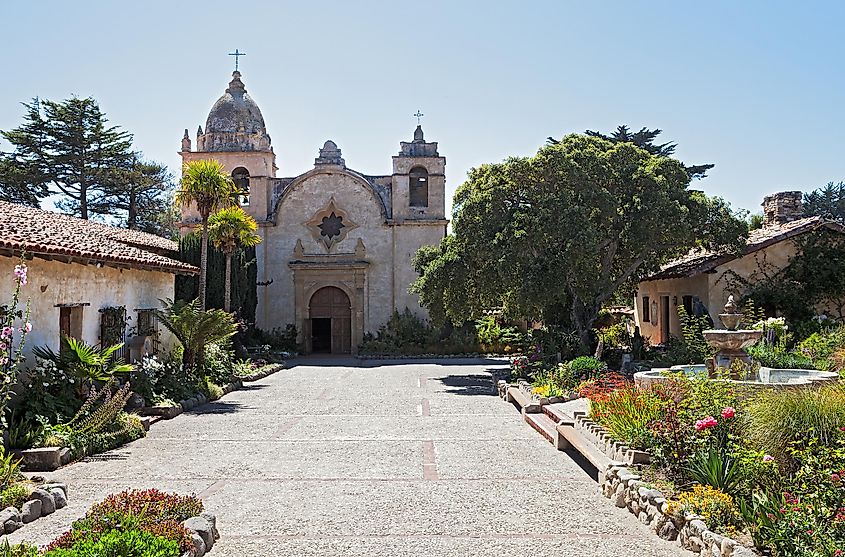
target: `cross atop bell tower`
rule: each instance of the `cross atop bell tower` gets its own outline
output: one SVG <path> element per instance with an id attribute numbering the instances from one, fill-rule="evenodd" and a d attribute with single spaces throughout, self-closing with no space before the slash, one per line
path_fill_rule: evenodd
<path id="1" fill-rule="evenodd" d="M 235 71 L 239 71 L 239 57 L 242 56 L 246 55 L 246 53 L 242 53 L 237 49 L 232 53 L 228 53 L 229 56 L 234 56 L 235 58 Z"/>

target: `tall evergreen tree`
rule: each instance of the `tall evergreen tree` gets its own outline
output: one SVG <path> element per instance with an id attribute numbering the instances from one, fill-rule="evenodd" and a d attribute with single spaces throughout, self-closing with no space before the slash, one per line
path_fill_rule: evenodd
<path id="1" fill-rule="evenodd" d="M 93 206 L 109 205 L 113 211 L 120 211 L 121 224 L 130 229 L 143 231 L 167 237 L 173 236 L 175 219 L 173 198 L 175 193 L 175 186 L 171 172 L 165 166 L 155 162 L 143 160 L 142 154 L 137 152 L 132 154 L 126 165 L 113 171 L 105 188 L 93 200 Z"/>
<path id="2" fill-rule="evenodd" d="M 804 195 L 804 211 L 807 216 L 819 216 L 845 223 L 845 182 L 840 181 L 839 183 L 830 182 L 826 185 Z"/>
<path id="3" fill-rule="evenodd" d="M 662 133 L 661 129 L 650 130 L 644 127 L 633 133 L 627 125 L 622 125 L 608 135 L 595 131 L 587 130 L 585 135 L 601 138 L 616 143 L 631 143 L 653 155 L 664 157 L 671 157 L 675 152 L 677 144 L 673 142 L 669 142 L 657 144 L 655 140 Z M 683 166 L 692 180 L 706 177 L 706 172 L 714 167 L 714 164 L 705 164 L 702 165 Z"/>
<path id="4" fill-rule="evenodd" d="M 13 130 L 2 132 L 2 136 L 14 146 L 13 159 L 23 162 L 20 173 L 10 172 L 7 164 L 2 167 L 6 171 L 0 178 L 0 182 L 30 188 L 32 197 L 37 199 L 45 191 L 61 196 L 56 206 L 66 212 L 87 219 L 94 214 L 114 215 L 114 208 L 107 202 L 104 194 L 113 180 L 113 174 L 126 166 L 131 156 L 132 135 L 116 126 L 108 126 L 108 120 L 94 99 L 73 97 L 61 102 L 34 99 L 32 103 L 24 104 L 26 111 L 23 124 Z"/>
<path id="5" fill-rule="evenodd" d="M 45 122 L 41 117 L 40 99 L 34 98 L 30 104 L 24 103 L 26 113 L 23 124 L 18 128 L 9 132 L 2 132 L 3 136 L 13 144 L 15 151 L 8 153 L 0 153 L 0 200 L 23 204 L 39 208 L 40 200 L 49 194 L 45 175 L 43 155 L 46 141 Z"/>

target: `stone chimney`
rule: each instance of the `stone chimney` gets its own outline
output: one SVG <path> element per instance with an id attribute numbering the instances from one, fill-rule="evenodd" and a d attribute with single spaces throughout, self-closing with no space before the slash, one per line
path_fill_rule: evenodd
<path id="1" fill-rule="evenodd" d="M 793 221 L 803 217 L 803 193 L 800 191 L 787 191 L 773 194 L 765 197 L 762 204 L 764 213 L 763 226 L 774 226 Z"/>

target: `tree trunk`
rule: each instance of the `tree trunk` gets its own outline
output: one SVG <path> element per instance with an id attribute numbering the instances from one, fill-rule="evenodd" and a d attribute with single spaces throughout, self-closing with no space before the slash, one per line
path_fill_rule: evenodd
<path id="1" fill-rule="evenodd" d="M 231 311 L 231 270 L 232 252 L 227 251 L 225 255 L 225 271 L 224 294 L 224 309 L 227 313 Z"/>
<path id="2" fill-rule="evenodd" d="M 592 306 L 588 306 L 576 298 L 573 300 L 571 314 L 572 320 L 572 324 L 575 328 L 580 340 L 581 349 L 584 354 L 588 354 L 591 352 L 592 336 L 591 330 L 599 312 Z"/>
<path id="3" fill-rule="evenodd" d="M 79 204 L 80 214 L 80 218 L 87 220 L 88 218 L 87 190 L 87 186 L 81 183 L 79 193 L 80 197 L 79 198 L 80 206 Z"/>
<path id="4" fill-rule="evenodd" d="M 134 186 L 130 186 L 130 191 L 128 203 L 128 212 L 127 227 L 133 230 L 137 229 L 137 192 Z"/>
<path id="5" fill-rule="evenodd" d="M 208 259 L 208 218 L 202 218 L 202 225 L 201 248 L 200 271 L 198 297 L 200 301 L 202 310 L 206 310 L 206 283 Z"/>

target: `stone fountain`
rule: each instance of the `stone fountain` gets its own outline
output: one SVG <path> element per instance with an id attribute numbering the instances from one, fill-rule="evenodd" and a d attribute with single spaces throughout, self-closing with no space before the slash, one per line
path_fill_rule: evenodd
<path id="1" fill-rule="evenodd" d="M 702 333 L 705 339 L 716 351 L 715 356 L 706 361 L 709 377 L 715 377 L 719 368 L 730 370 L 731 379 L 744 380 L 749 378 L 739 374 L 738 366 L 734 367 L 734 362 L 738 361 L 743 363 L 745 368 L 751 367 L 752 361 L 745 349 L 756 343 L 764 333 L 760 330 L 738 329 L 744 315 L 739 311 L 732 295 L 730 295 L 724 308 L 724 312 L 718 315 L 725 329 L 705 329 Z"/>

